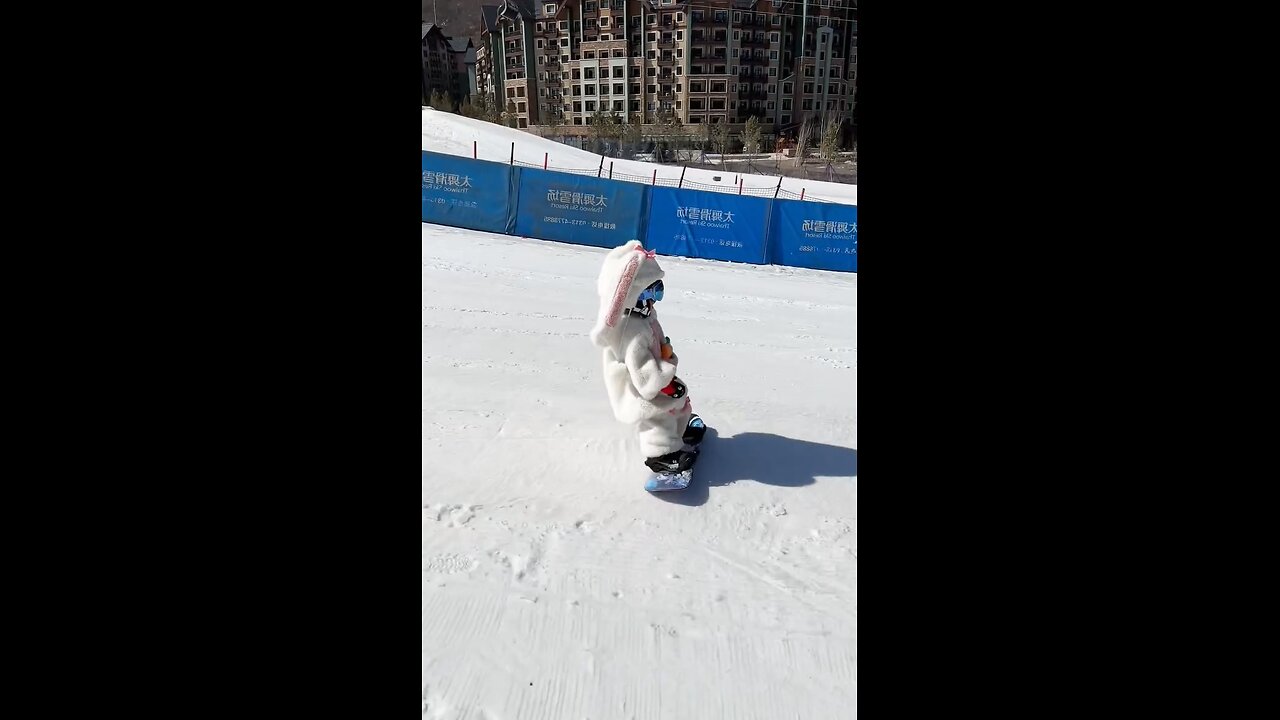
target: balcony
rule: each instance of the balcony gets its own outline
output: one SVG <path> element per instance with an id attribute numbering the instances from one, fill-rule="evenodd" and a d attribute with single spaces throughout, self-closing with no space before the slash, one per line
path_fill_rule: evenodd
<path id="1" fill-rule="evenodd" d="M 766 47 L 770 44 L 767 36 L 762 36 L 758 38 L 750 37 L 745 35 L 741 37 L 740 44 L 744 46 L 762 47 Z"/>

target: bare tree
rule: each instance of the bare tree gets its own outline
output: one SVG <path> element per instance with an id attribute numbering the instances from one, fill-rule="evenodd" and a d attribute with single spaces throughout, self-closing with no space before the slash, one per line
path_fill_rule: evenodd
<path id="1" fill-rule="evenodd" d="M 748 119 L 740 136 L 741 141 L 744 147 L 744 152 L 748 154 L 758 154 L 761 150 L 760 144 L 761 140 L 762 130 L 756 117 L 753 115 Z"/>
<path id="2" fill-rule="evenodd" d="M 827 161 L 828 165 L 836 159 L 840 144 L 840 133 L 843 122 L 843 113 L 829 113 L 824 117 L 822 132 L 819 147 L 820 156 Z"/>
<path id="3" fill-rule="evenodd" d="M 803 166 L 805 156 L 812 144 L 816 131 L 814 116 L 811 114 L 805 117 L 798 130 L 795 144 L 796 158 L 796 166 L 799 167 Z"/>
<path id="4" fill-rule="evenodd" d="M 717 152 L 722 156 L 727 153 L 730 137 L 730 133 L 727 122 L 722 122 L 713 124 L 710 131 L 712 141 Z"/>
<path id="5" fill-rule="evenodd" d="M 643 129 L 636 116 L 629 116 L 629 122 L 622 126 L 621 131 L 621 138 L 624 145 L 628 148 L 627 152 L 633 154 L 639 151 L 639 147 L 643 141 Z"/>

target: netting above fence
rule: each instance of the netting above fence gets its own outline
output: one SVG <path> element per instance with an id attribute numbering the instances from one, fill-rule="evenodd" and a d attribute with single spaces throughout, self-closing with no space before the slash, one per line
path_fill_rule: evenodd
<path id="1" fill-rule="evenodd" d="M 696 182 L 682 177 L 658 177 L 656 172 L 646 176 L 613 171 L 611 160 L 606 157 L 600 166 L 593 168 L 567 168 L 551 166 L 547 163 L 533 163 L 510 159 L 509 165 L 616 180 L 647 185 L 690 189 L 729 194 L 779 198 L 843 204 L 841 200 L 827 198 L 781 188 L 781 184 L 769 187 L 749 187 L 745 185 L 745 178 L 778 177 L 764 174 L 733 173 L 736 178 L 732 184 L 715 184 Z"/>

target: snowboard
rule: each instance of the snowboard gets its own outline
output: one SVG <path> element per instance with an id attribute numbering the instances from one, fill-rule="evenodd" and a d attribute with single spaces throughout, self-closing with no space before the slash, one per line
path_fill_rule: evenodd
<path id="1" fill-rule="evenodd" d="M 688 488 L 693 476 L 693 472 L 696 467 L 697 459 L 700 455 L 699 446 L 695 445 L 685 445 L 684 449 L 695 454 L 694 465 L 683 471 L 676 473 L 650 471 L 645 484 L 645 490 L 651 492 L 661 492 L 682 490 Z"/>

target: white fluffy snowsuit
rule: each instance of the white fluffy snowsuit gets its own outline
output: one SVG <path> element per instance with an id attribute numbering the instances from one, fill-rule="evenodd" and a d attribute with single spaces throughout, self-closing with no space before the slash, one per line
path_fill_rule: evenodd
<path id="1" fill-rule="evenodd" d="M 656 309 L 651 309 L 648 317 L 632 311 L 641 292 L 665 275 L 653 254 L 645 251 L 639 241 L 634 240 L 614 249 L 607 255 L 598 280 L 600 306 L 598 318 L 590 336 L 593 343 L 602 349 L 604 381 L 615 417 L 623 423 L 638 423 L 640 449 L 647 459 L 678 451 L 683 445 L 682 437 L 692 413 L 692 405 L 688 395 L 676 400 L 661 392 L 676 376 L 676 364 L 662 359 L 661 346 L 665 336 L 657 318 Z"/>

